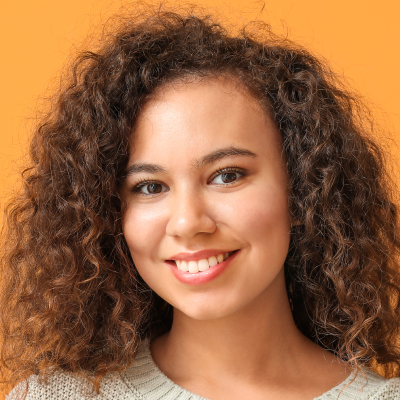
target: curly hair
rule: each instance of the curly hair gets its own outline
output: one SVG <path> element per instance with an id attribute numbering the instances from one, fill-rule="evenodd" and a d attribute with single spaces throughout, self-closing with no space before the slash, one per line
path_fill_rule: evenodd
<path id="1" fill-rule="evenodd" d="M 370 117 L 361 100 L 347 89 L 323 61 L 287 39 L 274 35 L 267 24 L 259 22 L 249 24 L 233 35 L 210 15 L 160 11 L 135 16 L 122 22 L 96 51 L 81 52 L 72 65 L 69 80 L 60 90 L 54 103 L 34 133 L 30 149 L 30 164 L 22 173 L 24 190 L 10 202 L 6 210 L 6 226 L 3 232 L 1 311 L 1 363 L 3 370 L 11 371 L 8 381 L 13 385 L 33 374 L 45 378 L 56 369 L 86 376 L 98 393 L 102 377 L 108 372 L 125 370 L 133 361 L 141 339 L 156 337 L 170 328 L 172 320 L 171 306 L 156 295 L 139 276 L 122 233 L 120 185 L 129 155 L 129 142 L 135 122 L 144 104 L 158 87 L 169 82 L 190 78 L 230 75 L 238 79 L 271 115 L 282 136 L 291 188 L 289 203 L 291 218 L 300 222 L 292 228 L 290 248 L 285 264 L 286 287 L 295 323 L 305 336 L 357 368 L 366 364 L 387 377 L 400 376 L 400 350 L 397 344 L 400 320 L 399 223 L 394 184 L 387 171 L 384 151 L 371 134 Z"/>

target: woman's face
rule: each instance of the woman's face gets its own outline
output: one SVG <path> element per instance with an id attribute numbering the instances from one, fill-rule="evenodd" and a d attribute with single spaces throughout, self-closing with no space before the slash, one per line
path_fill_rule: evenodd
<path id="1" fill-rule="evenodd" d="M 214 78 L 195 83 L 184 83 L 165 86 L 146 104 L 136 124 L 132 138 L 127 174 L 122 193 L 126 206 L 123 216 L 123 231 L 137 270 L 149 287 L 174 307 L 191 318 L 201 320 L 219 318 L 233 314 L 271 290 L 277 277 L 281 275 L 289 244 L 290 226 L 288 207 L 288 178 L 282 153 L 280 135 L 274 124 L 261 108 L 260 104 L 242 88 L 228 79 Z"/>

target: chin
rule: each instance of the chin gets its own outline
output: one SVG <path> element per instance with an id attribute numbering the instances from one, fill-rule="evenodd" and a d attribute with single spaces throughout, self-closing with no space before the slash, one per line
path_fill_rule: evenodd
<path id="1" fill-rule="evenodd" d="M 207 304 L 203 304 L 198 306 L 191 306 L 185 305 L 185 307 L 180 308 L 179 312 L 183 314 L 187 317 L 196 320 L 200 321 L 213 320 L 226 317 L 235 313 L 239 308 L 230 307 L 226 305 L 222 308 L 220 307 L 216 307 L 208 301 Z"/>

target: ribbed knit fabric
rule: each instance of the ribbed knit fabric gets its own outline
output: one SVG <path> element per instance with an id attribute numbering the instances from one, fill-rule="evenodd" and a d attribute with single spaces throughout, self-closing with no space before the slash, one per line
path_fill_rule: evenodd
<path id="1" fill-rule="evenodd" d="M 69 399 L 80 400 L 85 400 L 89 398 L 100 400 L 208 400 L 182 388 L 173 382 L 161 372 L 152 359 L 148 341 L 144 341 L 141 346 L 133 364 L 125 373 L 109 373 L 102 381 L 100 389 L 100 395 L 89 396 L 90 385 L 68 373 L 58 372 L 50 377 L 48 385 L 39 384 L 37 376 L 33 375 L 27 380 L 30 386 L 26 400 L 65 400 Z M 340 393 L 339 400 L 400 400 L 400 377 L 388 380 L 374 373 L 368 369 L 364 369 L 367 379 L 360 373 L 348 387 L 344 388 L 354 377 L 353 373 L 341 383 L 327 392 L 312 400 L 337 400 Z M 5 400 L 15 400 L 19 399 L 24 388 L 24 382 L 11 391 Z"/>

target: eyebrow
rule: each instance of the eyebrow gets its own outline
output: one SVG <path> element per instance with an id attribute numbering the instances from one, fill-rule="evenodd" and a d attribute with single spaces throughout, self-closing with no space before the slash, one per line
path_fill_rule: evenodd
<path id="1" fill-rule="evenodd" d="M 247 149 L 230 146 L 230 147 L 223 148 L 215 150 L 208 154 L 202 157 L 200 160 L 196 159 L 193 160 L 192 163 L 194 165 L 195 169 L 199 169 L 204 166 L 212 164 L 222 159 L 232 157 L 238 156 L 253 157 L 257 157 L 257 154 Z M 124 177 L 138 173 L 142 172 L 151 173 L 169 173 L 166 169 L 160 165 L 156 164 L 142 163 L 134 163 L 128 167 L 125 173 Z"/>

